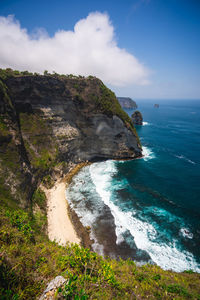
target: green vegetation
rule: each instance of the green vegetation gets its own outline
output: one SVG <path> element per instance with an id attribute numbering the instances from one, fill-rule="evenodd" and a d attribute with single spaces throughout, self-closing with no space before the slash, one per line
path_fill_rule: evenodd
<path id="1" fill-rule="evenodd" d="M 36 114 L 20 113 L 19 117 L 21 129 L 22 134 L 25 142 L 25 146 L 31 163 L 34 167 L 39 169 L 43 171 L 48 170 L 55 165 L 55 162 L 57 154 L 57 149 L 55 143 L 54 146 L 51 137 L 51 129 L 47 126 L 45 122 L 40 116 Z M 51 144 L 53 146 L 50 148 Z"/>
<path id="2" fill-rule="evenodd" d="M 38 233 L 42 232 L 41 231 L 41 229 L 44 233 L 46 231 L 47 223 L 47 206 L 45 193 L 39 188 L 33 193 L 31 200 L 31 211 L 33 212 L 34 216 L 32 219 L 34 223 L 35 231 Z"/>
<path id="3" fill-rule="evenodd" d="M 46 197 L 44 192 L 39 188 L 36 190 L 35 191 L 32 197 L 32 205 L 34 206 L 36 203 L 42 210 L 46 211 Z"/>
<path id="4" fill-rule="evenodd" d="M 0 92 L 3 96 L 3 99 L 5 103 L 5 105 L 9 105 L 12 109 L 13 106 L 7 91 L 7 87 L 3 82 L 1 79 L 1 76 L 0 78 Z"/>
<path id="5" fill-rule="evenodd" d="M 176 273 L 169 271 L 164 271 L 160 267 L 153 265 L 146 265 L 138 268 L 133 261 L 129 260 L 126 261 L 122 260 L 118 261 L 110 259 L 106 259 L 87 249 L 74 244 L 65 247 L 59 246 L 55 243 L 48 240 L 43 230 L 38 230 L 39 226 L 35 215 L 32 211 L 27 212 L 13 206 L 9 192 L 4 191 L 4 196 L 1 200 L 0 223 L 0 247 L 1 251 L 0 262 L 0 276 L 1 280 L 0 291 L 0 299 L 35 299 L 41 295 L 47 284 L 51 279 L 58 275 L 63 275 L 67 280 L 63 287 L 58 289 L 57 293 L 57 297 L 63 297 L 63 299 L 166 299 L 200 299 L 200 274 L 192 273 Z M 45 200 L 42 192 L 38 189 L 33 196 L 34 200 L 42 206 Z"/>
<path id="6" fill-rule="evenodd" d="M 51 189 L 49 188 L 53 187 L 54 182 L 49 174 L 48 174 L 42 178 L 42 183 L 47 189 Z"/>
<path id="7" fill-rule="evenodd" d="M 28 71 L 23 71 L 13 70 L 10 68 L 6 68 L 8 69 L 0 69 L 0 79 L 4 80 L 10 77 L 17 76 L 29 76 L 34 74 Z"/>
<path id="8" fill-rule="evenodd" d="M 31 227 L 30 221 L 27 213 L 23 211 L 19 210 L 11 211 L 12 210 L 7 210 L 6 213 L 6 215 L 8 218 L 12 227 L 16 227 L 22 234 L 30 240 L 33 238 L 33 231 Z"/>
<path id="9" fill-rule="evenodd" d="M 102 83 L 101 82 L 100 91 L 100 96 L 97 96 L 93 95 L 93 99 L 94 99 L 98 106 L 100 106 L 104 113 L 108 115 L 116 115 L 123 120 L 124 123 L 128 129 L 130 129 L 137 138 L 138 144 L 141 145 L 140 142 L 140 141 L 133 123 L 127 113 L 123 110 L 116 97 L 115 94 Z"/>
<path id="10" fill-rule="evenodd" d="M 7 137 L 5 136 L 9 136 L 9 130 L 7 125 L 3 117 L 1 115 L 0 118 L 0 136 Z"/>

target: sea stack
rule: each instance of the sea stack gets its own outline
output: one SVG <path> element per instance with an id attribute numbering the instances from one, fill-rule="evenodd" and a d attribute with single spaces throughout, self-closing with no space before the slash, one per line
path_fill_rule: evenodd
<path id="1" fill-rule="evenodd" d="M 134 124 L 135 125 L 143 125 L 143 119 L 142 115 L 140 111 L 135 111 L 132 115 L 131 117 Z"/>

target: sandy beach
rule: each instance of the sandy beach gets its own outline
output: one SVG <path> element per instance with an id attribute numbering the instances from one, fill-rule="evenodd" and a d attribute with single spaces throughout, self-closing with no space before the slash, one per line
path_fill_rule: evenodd
<path id="1" fill-rule="evenodd" d="M 50 189 L 44 189 L 47 199 L 47 207 L 48 229 L 48 236 L 51 241 L 56 241 L 59 245 L 64 245 L 68 242 L 80 244 L 80 240 L 77 235 L 68 215 L 68 205 L 65 194 L 66 186 L 65 182 L 61 181 L 57 181 L 54 186 Z"/>

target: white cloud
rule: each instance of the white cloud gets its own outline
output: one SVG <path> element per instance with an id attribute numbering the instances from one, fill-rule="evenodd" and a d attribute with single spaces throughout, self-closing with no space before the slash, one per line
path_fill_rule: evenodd
<path id="1" fill-rule="evenodd" d="M 5 68 L 9 67 L 20 70 L 27 70 L 35 72 L 42 72 L 47 69 L 49 72 L 56 71 L 57 73 L 83 75 L 85 76 L 92 75 L 96 76 L 103 80 L 105 83 L 117 86 L 125 86 L 130 84 L 143 85 L 148 84 L 148 71 L 138 60 L 138 59 L 124 49 L 118 47 L 115 39 L 114 30 L 107 14 L 96 12 L 88 15 L 88 17 L 77 22 L 74 27 L 74 31 L 58 30 L 53 37 L 49 37 L 45 30 L 39 30 L 32 35 L 28 34 L 27 30 L 20 27 L 20 23 L 15 20 L 13 16 L 4 17 L 0 17 L 0 67 Z"/>

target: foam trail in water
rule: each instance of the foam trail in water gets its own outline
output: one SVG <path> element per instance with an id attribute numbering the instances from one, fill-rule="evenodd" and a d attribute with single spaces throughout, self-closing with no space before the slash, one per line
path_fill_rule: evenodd
<path id="1" fill-rule="evenodd" d="M 197 164 L 195 162 L 189 159 L 183 155 L 176 155 L 174 156 L 180 159 L 182 159 L 192 164 Z"/>
<path id="2" fill-rule="evenodd" d="M 180 234 L 184 237 L 189 239 L 193 239 L 193 235 L 189 230 L 188 228 L 181 228 L 180 230 Z"/>
<path id="3" fill-rule="evenodd" d="M 143 121 L 143 126 L 152 125 L 150 123 L 146 122 Z"/>
<path id="4" fill-rule="evenodd" d="M 181 251 L 176 248 L 177 240 L 172 240 L 170 244 L 163 243 L 159 243 L 155 241 L 157 237 L 157 232 L 155 228 L 150 224 L 146 222 L 140 220 L 134 217 L 134 212 L 124 212 L 117 206 L 113 203 L 111 199 L 112 195 L 112 175 L 117 172 L 114 161 L 108 161 L 106 162 L 96 163 L 90 166 L 90 174 L 93 182 L 96 187 L 96 191 L 100 196 L 105 204 L 109 207 L 114 218 L 115 223 L 116 227 L 117 243 L 119 243 L 124 240 L 122 235 L 127 229 L 134 238 L 137 248 L 148 252 L 153 261 L 164 269 L 171 269 L 175 271 L 179 272 L 183 271 L 187 269 L 192 269 L 200 273 L 200 266 L 195 260 L 193 256 L 190 252 L 186 251 Z"/>
<path id="5" fill-rule="evenodd" d="M 145 161 L 155 158 L 155 154 L 153 153 L 151 149 L 145 146 L 143 146 L 142 149 L 143 158 Z"/>

